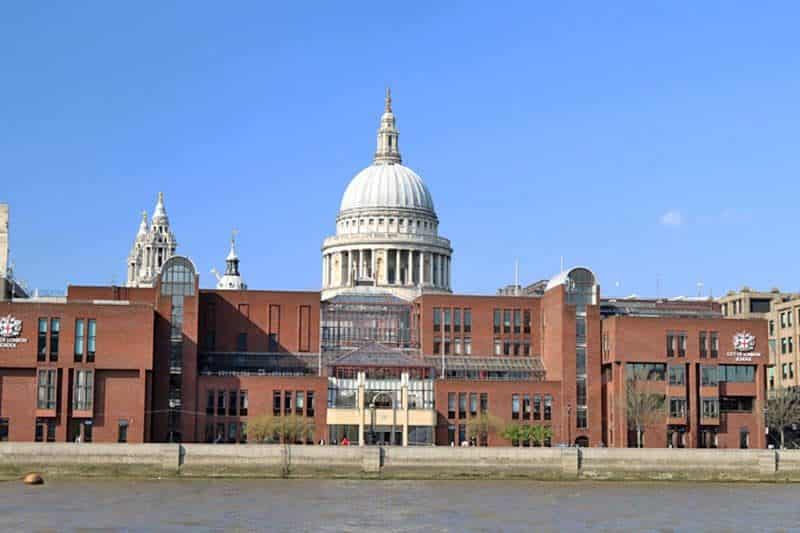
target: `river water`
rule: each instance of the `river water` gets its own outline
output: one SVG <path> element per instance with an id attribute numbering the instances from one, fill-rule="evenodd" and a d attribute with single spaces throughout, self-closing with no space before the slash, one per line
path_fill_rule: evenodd
<path id="1" fill-rule="evenodd" d="M 601 531 L 800 531 L 800 485 L 683 483 L 565 483 L 514 481 L 381 481 L 329 480 L 212 480 L 114 481 L 85 480 L 81 481 L 52 481 L 41 487 L 29 487 L 17 482 L 0 483 L 0 531 L 122 530 L 127 531 L 383 531 L 572 531 L 590 529 Z"/>

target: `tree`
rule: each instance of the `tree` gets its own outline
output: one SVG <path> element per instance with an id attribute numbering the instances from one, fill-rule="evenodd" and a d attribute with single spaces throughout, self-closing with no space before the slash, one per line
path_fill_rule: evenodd
<path id="1" fill-rule="evenodd" d="M 767 427 L 778 431 L 780 435 L 780 449 L 785 447 L 785 428 L 794 424 L 800 423 L 800 391 L 795 388 L 782 388 L 774 391 L 773 395 L 767 400 L 765 415 Z"/>
<path id="2" fill-rule="evenodd" d="M 274 416 L 265 414 L 254 418 L 249 422 L 246 432 L 247 438 L 253 442 L 278 442 L 282 444 L 281 455 L 281 473 L 283 477 L 288 477 L 291 469 L 291 452 L 290 445 L 296 442 L 313 440 L 314 424 L 312 420 L 293 414 L 285 416 Z"/>
<path id="3" fill-rule="evenodd" d="M 543 446 L 546 442 L 552 438 L 553 432 L 551 427 L 539 425 L 535 425 L 531 426 L 530 433 L 530 438 L 532 442 L 533 446 Z"/>
<path id="4" fill-rule="evenodd" d="M 495 432 L 500 426 L 499 420 L 494 416 L 490 415 L 486 412 L 482 412 L 476 416 L 471 417 L 467 422 L 467 435 L 470 440 L 474 439 L 479 446 L 484 442 L 488 442 L 488 436 L 491 432 Z"/>
<path id="5" fill-rule="evenodd" d="M 634 427 L 636 434 L 636 447 L 640 448 L 644 446 L 643 439 L 644 429 L 649 425 L 659 422 L 665 418 L 665 395 L 645 390 L 640 376 L 633 374 L 626 380 L 626 412 L 628 427 Z"/>
<path id="6" fill-rule="evenodd" d="M 516 441 L 521 447 L 521 440 L 522 426 L 516 423 L 511 423 L 506 425 L 501 435 L 505 439 L 510 440 L 513 446 Z"/>

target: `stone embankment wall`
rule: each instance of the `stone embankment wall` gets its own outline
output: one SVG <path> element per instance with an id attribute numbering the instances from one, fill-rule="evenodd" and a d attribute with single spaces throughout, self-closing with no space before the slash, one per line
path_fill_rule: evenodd
<path id="1" fill-rule="evenodd" d="M 47 477 L 243 477 L 264 478 L 287 477 L 421 479 L 479 478 L 483 479 L 602 480 L 765 481 L 800 481 L 800 450 L 782 451 L 764 450 L 624 449 L 525 448 L 373 447 L 340 447 L 257 445 L 14 443 L 0 443 L 0 478 L 11 479 L 32 471 L 42 472 Z"/>

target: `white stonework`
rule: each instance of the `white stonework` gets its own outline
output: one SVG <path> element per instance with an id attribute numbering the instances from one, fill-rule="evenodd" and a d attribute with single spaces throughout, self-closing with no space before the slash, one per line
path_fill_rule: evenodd
<path id="1" fill-rule="evenodd" d="M 212 271 L 217 278 L 217 289 L 222 290 L 246 290 L 247 286 L 240 274 L 239 269 L 239 258 L 236 252 L 235 245 L 235 230 L 231 240 L 230 250 L 226 260 L 226 269 L 224 275 L 220 276 L 214 268 Z"/>
<path id="2" fill-rule="evenodd" d="M 324 240 L 322 251 L 322 298 L 327 299 L 342 293 L 361 292 L 365 293 L 388 292 L 409 301 L 422 293 L 447 293 L 451 291 L 450 281 L 452 248 L 448 239 L 438 236 L 438 220 L 431 195 L 421 178 L 412 170 L 402 165 L 398 142 L 399 136 L 391 106 L 391 94 L 387 91 L 385 111 L 381 119 L 374 162 L 355 176 L 345 190 L 336 223 L 336 234 Z"/>
<path id="3" fill-rule="evenodd" d="M 126 287 L 152 287 L 164 263 L 176 253 L 177 242 L 169 227 L 169 221 L 164 204 L 163 193 L 159 193 L 158 199 L 150 225 L 148 227 L 147 213 L 143 212 L 138 232 L 128 258 L 127 278 Z"/>

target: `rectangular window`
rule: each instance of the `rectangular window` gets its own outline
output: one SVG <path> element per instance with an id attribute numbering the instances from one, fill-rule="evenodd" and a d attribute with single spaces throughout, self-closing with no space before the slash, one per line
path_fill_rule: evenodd
<path id="1" fill-rule="evenodd" d="M 247 423 L 245 422 L 241 422 L 240 425 L 240 443 L 242 444 L 246 444 L 247 442 Z"/>
<path id="2" fill-rule="evenodd" d="M 461 333 L 461 311 L 458 307 L 453 310 L 453 329 L 454 333 Z"/>
<path id="3" fill-rule="evenodd" d="M 236 442 L 238 427 L 238 423 L 234 422 L 228 422 L 228 430 L 227 443 L 234 443 Z"/>
<path id="4" fill-rule="evenodd" d="M 9 422 L 8 418 L 0 418 L 0 442 L 7 442 L 9 439 Z"/>
<path id="5" fill-rule="evenodd" d="M 127 443 L 128 437 L 128 420 L 118 420 L 118 434 L 117 443 Z"/>
<path id="6" fill-rule="evenodd" d="M 280 305 L 271 305 L 269 307 L 269 333 L 268 337 L 269 347 L 268 351 L 275 352 L 279 350 L 280 346 L 280 331 L 281 309 Z"/>
<path id="7" fill-rule="evenodd" d="M 248 390 L 241 390 L 239 393 L 239 416 L 247 416 L 248 414 L 249 401 L 248 396 Z"/>
<path id="8" fill-rule="evenodd" d="M 494 354 L 497 355 L 502 355 L 502 344 L 500 340 L 495 338 L 494 343 Z"/>
<path id="9" fill-rule="evenodd" d="M 511 332 L 511 309 L 503 309 L 503 334 L 507 334 Z"/>
<path id="10" fill-rule="evenodd" d="M 237 403 L 238 405 L 237 399 L 238 395 L 236 390 L 229 391 L 228 406 L 228 416 L 236 416 L 237 412 Z"/>
<path id="11" fill-rule="evenodd" d="M 719 336 L 718 332 L 710 332 L 710 357 L 715 359 L 718 358 L 719 350 Z"/>
<path id="12" fill-rule="evenodd" d="M 55 442 L 56 438 L 56 423 L 55 419 L 49 418 L 36 418 L 35 442 Z"/>
<path id="13" fill-rule="evenodd" d="M 666 365 L 662 363 L 626 363 L 628 377 L 634 378 L 641 381 L 664 381 L 666 378 Z"/>
<path id="14" fill-rule="evenodd" d="M 47 318 L 39 318 L 38 323 L 37 350 L 37 361 L 42 362 L 46 360 L 47 350 L 47 330 L 48 322 Z"/>
<path id="15" fill-rule="evenodd" d="M 687 345 L 687 336 L 684 332 L 678 335 L 678 357 L 686 357 Z"/>
<path id="16" fill-rule="evenodd" d="M 237 336 L 236 350 L 239 352 L 246 352 L 248 343 L 248 336 L 246 332 L 240 332 Z"/>
<path id="17" fill-rule="evenodd" d="M 512 352 L 514 356 L 519 356 L 521 352 L 521 344 L 519 341 L 515 340 L 512 345 L 513 349 Z"/>
<path id="18" fill-rule="evenodd" d="M 675 357 L 675 338 L 673 334 L 666 334 L 666 356 L 670 358 Z"/>
<path id="19" fill-rule="evenodd" d="M 215 395 L 215 390 L 207 390 L 206 414 L 207 415 L 214 415 Z"/>
<path id="20" fill-rule="evenodd" d="M 309 352 L 311 349 L 311 306 L 307 305 L 302 305 L 299 309 L 299 352 Z"/>
<path id="21" fill-rule="evenodd" d="M 584 343 L 586 338 L 586 318 L 579 315 L 576 319 L 576 343 Z"/>
<path id="22" fill-rule="evenodd" d="M 719 418 L 719 398 L 702 398 L 702 418 Z"/>
<path id="23" fill-rule="evenodd" d="M 285 391 L 284 394 L 284 413 L 289 416 L 292 412 L 292 392 L 290 391 Z"/>
<path id="24" fill-rule="evenodd" d="M 444 332 L 448 334 L 451 330 L 451 309 L 449 308 L 445 308 L 443 312 Z"/>
<path id="25" fill-rule="evenodd" d="M 542 407 L 541 403 L 541 397 L 539 394 L 535 394 L 533 398 L 533 420 L 541 420 L 542 413 L 541 408 Z"/>
<path id="26" fill-rule="evenodd" d="M 448 392 L 448 419 L 456 419 L 456 393 L 452 392 Z"/>
<path id="27" fill-rule="evenodd" d="M 445 356 L 446 355 L 450 355 L 451 353 L 451 341 L 449 337 L 445 337 L 443 344 L 443 348 Z"/>
<path id="28" fill-rule="evenodd" d="M 685 385 L 685 367 L 682 365 L 670 365 L 669 368 L 669 385 Z"/>
<path id="29" fill-rule="evenodd" d="M 455 338 L 453 342 L 454 346 L 454 354 L 457 355 L 461 355 L 462 353 L 462 340 L 459 338 Z"/>
<path id="30" fill-rule="evenodd" d="M 92 370 L 76 370 L 74 376 L 73 399 L 73 410 L 86 411 L 92 410 L 93 406 L 93 384 L 94 378 Z"/>
<path id="31" fill-rule="evenodd" d="M 449 424 L 448 427 L 448 440 L 451 444 L 455 445 L 456 443 L 456 426 L 453 424 Z"/>
<path id="32" fill-rule="evenodd" d="M 755 381 L 755 377 L 756 367 L 752 365 L 720 365 L 719 368 L 718 380 L 722 382 L 729 382 L 752 383 Z"/>
<path id="33" fill-rule="evenodd" d="M 295 391 L 295 414 L 299 416 L 304 416 L 304 404 L 305 406 L 304 397 L 304 391 Z"/>
<path id="34" fill-rule="evenodd" d="M 464 333 L 471 333 L 471 327 L 472 323 L 471 316 L 471 309 L 464 309 L 463 314 L 464 329 Z"/>
<path id="35" fill-rule="evenodd" d="M 520 398 L 519 394 L 512 394 L 512 419 L 520 419 Z"/>
<path id="36" fill-rule="evenodd" d="M 686 409 L 687 403 L 685 398 L 670 398 L 669 403 L 669 416 L 675 418 L 686 418 Z"/>
<path id="37" fill-rule="evenodd" d="M 279 416 L 281 413 L 281 391 L 273 391 L 273 416 Z"/>
<path id="38" fill-rule="evenodd" d="M 523 332 L 528 335 L 531 331 L 531 313 L 530 309 L 525 309 L 523 313 Z"/>
<path id="39" fill-rule="evenodd" d="M 441 352 L 442 346 L 441 338 L 437 337 L 433 339 L 433 353 L 437 355 L 442 353 Z"/>
<path id="40" fill-rule="evenodd" d="M 306 413 L 308 417 L 315 417 L 314 392 L 313 391 L 306 391 Z"/>
<path id="41" fill-rule="evenodd" d="M 775 321 L 773 320 L 769 320 L 769 336 L 773 336 L 774 335 L 775 325 Z"/>
<path id="42" fill-rule="evenodd" d="M 785 312 L 781 312 L 780 315 L 780 326 L 781 328 L 785 328 L 786 326 L 786 314 Z"/>
<path id="43" fill-rule="evenodd" d="M 37 408 L 40 409 L 54 410 L 56 407 L 56 399 L 57 369 L 40 369 L 38 372 Z"/>
<path id="44" fill-rule="evenodd" d="M 529 356 L 531 355 L 530 348 L 530 341 L 526 340 L 523 343 L 523 355 L 525 356 Z"/>
<path id="45" fill-rule="evenodd" d="M 488 413 L 488 393 L 480 393 L 480 412 L 483 413 Z"/>
<path id="46" fill-rule="evenodd" d="M 530 394 L 523 394 L 523 401 L 522 416 L 523 420 L 531 420 L 532 411 L 531 400 Z"/>
<path id="47" fill-rule="evenodd" d="M 708 358 L 707 334 L 704 330 L 699 333 L 699 354 L 700 358 Z"/>
<path id="48" fill-rule="evenodd" d="M 793 353 L 793 337 L 789 337 L 788 340 L 788 351 L 789 353 Z"/>
<path id="49" fill-rule="evenodd" d="M 470 393 L 469 396 L 470 416 L 473 417 L 477 416 L 478 412 L 478 397 L 477 393 Z"/>
<path id="50" fill-rule="evenodd" d="M 224 390 L 218 390 L 217 393 L 217 416 L 224 416 L 226 411 L 225 404 L 226 394 Z"/>
<path id="51" fill-rule="evenodd" d="M 781 354 L 786 354 L 787 352 L 787 340 L 784 336 L 784 338 L 781 338 Z"/>
<path id="52" fill-rule="evenodd" d="M 464 424 L 459 424 L 458 427 L 459 439 L 459 443 L 465 443 L 467 439 L 466 438 L 466 425 Z"/>
<path id="53" fill-rule="evenodd" d="M 58 359 L 59 346 L 60 324 L 60 318 L 52 318 L 50 322 L 50 361 L 55 363 Z"/>
<path id="54" fill-rule="evenodd" d="M 718 378 L 719 374 L 718 367 L 712 366 L 701 365 L 700 369 L 701 371 L 701 386 L 718 386 Z"/>
<path id="55" fill-rule="evenodd" d="M 521 315 L 521 309 L 513 309 L 513 321 L 514 319 L 513 328 L 513 334 L 521 334 L 521 324 L 522 320 Z"/>
<path id="56" fill-rule="evenodd" d="M 77 319 L 75 323 L 74 351 L 74 360 L 80 363 L 83 359 L 84 349 L 84 324 L 85 324 L 83 319 Z"/>
<path id="57" fill-rule="evenodd" d="M 493 309 L 493 331 L 495 334 L 499 334 L 501 330 L 501 311 L 498 309 Z"/>
<path id="58" fill-rule="evenodd" d="M 87 350 L 86 358 L 87 362 L 94 362 L 95 358 L 96 348 L 96 319 L 89 319 L 88 322 Z"/>
<path id="59" fill-rule="evenodd" d="M 586 429 L 588 426 L 587 411 L 587 407 L 584 405 L 578 405 L 576 408 L 576 427 L 580 429 Z"/>
<path id="60" fill-rule="evenodd" d="M 441 308 L 433 308 L 433 332 L 441 332 Z"/>
<path id="61" fill-rule="evenodd" d="M 576 348 L 576 375 L 581 376 L 586 376 L 586 347 L 580 346 Z"/>
<path id="62" fill-rule="evenodd" d="M 551 420 L 552 416 L 552 396 L 548 394 L 544 396 L 544 420 Z"/>
<path id="63" fill-rule="evenodd" d="M 472 345 L 470 336 L 463 339 L 464 346 L 463 344 L 464 355 L 471 355 L 472 353 Z"/>
<path id="64" fill-rule="evenodd" d="M 749 397 L 724 396 L 719 398 L 720 410 L 721 413 L 732 412 L 753 412 L 754 404 L 754 397 Z"/>
<path id="65" fill-rule="evenodd" d="M 506 340 L 504 341 L 503 342 L 503 355 L 507 355 L 506 356 L 510 355 L 510 352 L 511 342 L 507 340 Z"/>
<path id="66" fill-rule="evenodd" d="M 465 419 L 467 410 L 467 397 L 466 393 L 459 393 L 458 396 L 459 404 L 459 408 L 458 419 Z"/>
<path id="67" fill-rule="evenodd" d="M 587 396 L 586 377 L 579 377 L 576 381 L 576 404 L 579 406 L 583 406 L 587 405 Z"/>

